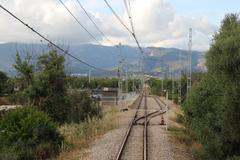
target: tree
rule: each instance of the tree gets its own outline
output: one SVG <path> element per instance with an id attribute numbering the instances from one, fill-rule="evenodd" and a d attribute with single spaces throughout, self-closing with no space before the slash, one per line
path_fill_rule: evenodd
<path id="1" fill-rule="evenodd" d="M 72 122 L 78 123 L 85 120 L 89 118 L 93 118 L 93 117 L 98 115 L 99 113 L 99 108 L 96 107 L 96 105 L 90 97 L 90 95 L 89 93 L 85 91 L 81 91 L 74 89 L 72 90 L 70 90 L 68 94 L 68 98 L 71 103 L 71 107 L 69 113 L 69 120 Z"/>
<path id="2" fill-rule="evenodd" d="M 6 74 L 7 73 L 5 73 L 1 71 L 0 72 L 0 95 L 4 95 L 6 92 L 8 87 L 7 84 L 8 78 Z"/>
<path id="3" fill-rule="evenodd" d="M 57 54 L 56 50 L 53 50 L 48 53 L 50 54 L 45 54 L 39 57 L 37 63 L 37 72 L 35 75 L 35 80 L 32 85 L 29 86 L 29 93 L 30 100 L 32 104 L 37 106 L 43 111 L 49 114 L 52 118 L 58 122 L 62 123 L 66 121 L 67 121 L 68 114 L 69 108 L 69 103 L 66 98 L 67 94 L 67 88 L 66 76 L 64 70 L 64 56 L 60 55 Z"/>
<path id="4" fill-rule="evenodd" d="M 36 106 L 41 110 L 47 113 L 56 121 L 60 123 L 67 121 L 68 114 L 69 108 L 69 103 L 66 98 L 67 92 L 67 88 L 66 76 L 64 70 L 64 56 L 57 54 L 56 50 L 53 50 L 48 53 L 42 55 L 38 57 L 37 64 L 35 64 L 36 68 L 32 67 L 35 66 L 29 62 L 31 58 L 27 53 L 27 58 L 23 59 L 17 54 L 14 66 L 17 71 L 18 75 L 16 79 L 16 86 L 20 89 L 16 94 L 18 101 L 22 104 L 28 104 Z"/>
<path id="5" fill-rule="evenodd" d="M 240 22 L 238 14 L 228 14 L 222 22 L 219 32 L 215 34 L 213 41 L 206 57 L 207 58 L 206 65 L 207 63 L 208 72 L 199 84 L 193 86 L 192 90 L 184 106 L 184 110 L 188 126 L 192 129 L 197 136 L 198 140 L 203 144 L 207 158 L 213 160 L 223 160 L 228 158 L 235 157 L 240 155 L 240 127 L 238 122 L 240 121 L 240 67 Z"/>
<path id="6" fill-rule="evenodd" d="M 30 106 L 24 106 L 14 110 L 10 112 L 5 114 L 0 120 L 0 159 L 7 159 L 16 160 L 25 159 L 29 160 L 40 159 L 48 159 L 55 156 L 59 153 L 61 144 L 63 140 L 63 138 L 57 130 L 56 124 L 49 118 L 47 114 L 39 111 L 34 107 Z"/>
<path id="7" fill-rule="evenodd" d="M 18 78 L 17 79 L 17 85 L 19 88 L 21 90 L 30 85 L 33 79 L 34 71 L 34 67 L 31 63 L 32 57 L 31 55 L 27 53 L 25 59 L 22 59 L 18 52 L 16 55 L 15 64 L 12 66 L 16 69 Z"/>

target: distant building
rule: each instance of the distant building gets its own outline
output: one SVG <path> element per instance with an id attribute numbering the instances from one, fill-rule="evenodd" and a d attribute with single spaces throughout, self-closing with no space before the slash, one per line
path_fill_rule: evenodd
<path id="1" fill-rule="evenodd" d="M 118 101 L 118 88 L 107 88 L 105 86 L 102 90 L 102 94 L 101 101 L 103 105 L 117 105 Z"/>
<path id="2" fill-rule="evenodd" d="M 89 75 L 85 73 L 73 73 L 69 75 L 72 77 L 87 77 Z"/>

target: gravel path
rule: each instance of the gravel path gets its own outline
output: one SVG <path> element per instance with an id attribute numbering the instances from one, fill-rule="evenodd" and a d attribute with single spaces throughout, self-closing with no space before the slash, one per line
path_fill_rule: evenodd
<path id="1" fill-rule="evenodd" d="M 132 119 L 134 114 L 136 111 L 136 109 L 130 109 L 130 110 L 123 112 L 119 112 L 119 115 L 116 121 L 117 121 L 118 129 L 115 129 L 111 131 L 106 134 L 100 139 L 93 144 L 92 145 L 90 149 L 90 159 L 93 160 L 113 160 L 115 159 L 119 149 L 122 142 L 127 129 L 129 124 Z M 132 108 L 136 108 L 136 106 L 137 102 L 130 107 Z"/>
<path id="2" fill-rule="evenodd" d="M 121 157 L 121 160 L 141 160 L 143 157 L 143 134 L 144 126 L 142 125 L 133 125 L 132 129 L 129 136 L 127 143 L 123 151 L 123 153 Z M 143 99 L 139 109 L 137 113 L 137 117 L 136 118 L 140 117 L 144 115 L 144 97 Z M 142 123 L 144 119 L 142 120 L 140 120 L 139 123 Z"/>
<path id="3" fill-rule="evenodd" d="M 154 126 L 149 126 L 148 129 L 148 159 L 151 160 L 173 160 L 173 157 L 171 147 L 169 142 L 168 141 L 168 137 L 166 132 L 163 128 L 156 125 Z"/>
<path id="4" fill-rule="evenodd" d="M 148 159 L 151 160 L 174 160 L 173 157 L 171 147 L 171 145 L 168 140 L 168 135 L 164 125 L 162 126 L 158 125 L 161 121 L 161 117 L 163 116 L 159 116 L 155 117 L 149 121 L 148 132 Z M 148 103 L 147 103 L 149 111 L 150 110 L 159 110 L 159 105 L 158 105 L 153 97 L 148 97 Z M 166 117 L 164 114 L 164 119 L 166 119 Z M 165 110 L 164 106 L 163 109 Z"/>
<path id="5" fill-rule="evenodd" d="M 143 128 L 145 128 L 141 125 L 135 125 L 133 127 L 128 140 L 126 145 L 124 149 L 124 151 L 121 157 L 121 160 L 141 160 L 143 157 Z"/>
<path id="6" fill-rule="evenodd" d="M 178 145 L 175 145 L 171 138 L 168 131 L 166 131 L 165 126 L 158 125 L 161 119 L 161 116 L 158 116 L 150 120 L 150 124 L 148 127 L 148 159 L 151 160 L 192 160 L 191 156 L 187 152 L 184 148 Z M 116 129 L 109 132 L 102 137 L 93 144 L 90 149 L 90 160 L 113 160 L 115 159 L 129 124 L 136 110 L 134 109 L 127 110 L 129 111 L 119 113 L 119 117 L 117 122 L 119 127 Z M 129 142 L 126 146 L 127 151 L 123 153 L 122 159 L 127 160 L 141 160 L 143 155 L 142 150 L 143 140 L 143 126 L 139 125 L 135 125 L 132 132 L 130 133 Z M 148 107 L 148 113 L 158 110 L 159 108 L 153 97 L 148 97 L 147 103 Z M 169 120 L 169 115 L 164 115 L 164 120 L 167 121 Z M 141 105 L 143 108 L 144 99 Z M 140 111 L 138 117 L 142 114 Z M 135 108 L 134 106 L 129 108 Z"/>

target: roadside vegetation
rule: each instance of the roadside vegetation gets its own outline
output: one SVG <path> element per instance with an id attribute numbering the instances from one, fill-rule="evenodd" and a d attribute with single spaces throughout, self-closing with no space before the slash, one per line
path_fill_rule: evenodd
<path id="1" fill-rule="evenodd" d="M 182 124 L 182 127 L 177 127 L 169 128 L 171 135 L 188 149 L 193 154 L 195 159 L 204 160 L 240 160 L 240 128 L 239 124 L 240 118 L 240 51 L 240 19 L 238 14 L 228 14 L 224 19 L 219 30 L 213 37 L 212 43 L 210 48 L 206 55 L 206 65 L 208 69 L 206 73 L 193 73 L 192 78 L 192 88 L 188 97 L 186 97 L 186 76 L 183 75 L 181 79 L 182 89 L 182 102 L 183 115 L 179 115 L 176 119 L 177 122 Z M 163 89 L 168 91 L 169 99 L 173 99 L 174 102 L 177 102 L 177 84 L 179 80 L 174 81 L 175 90 L 172 96 L 172 79 L 163 79 Z M 151 92 L 154 94 L 161 95 L 162 81 L 151 78 L 148 82 L 151 87 Z M 166 96 L 164 92 L 163 96 Z"/>
<path id="2" fill-rule="evenodd" d="M 30 106 L 24 106 L 19 108 L 12 112 L 8 113 L 0 119 L 0 132 L 1 130 L 0 139 L 1 143 L 0 144 L 0 159 L 10 160 L 29 159 L 45 159 L 56 156 L 60 152 L 60 148 L 63 138 L 61 134 L 57 131 L 57 125 L 51 119 L 47 114 L 36 109 L 36 107 Z"/>
<path id="3" fill-rule="evenodd" d="M 118 83 L 117 79 L 98 78 L 92 79 L 90 85 L 87 78 L 69 77 L 65 72 L 65 59 L 63 55 L 58 54 L 56 50 L 50 50 L 49 52 L 34 59 L 35 56 L 26 53 L 24 58 L 17 53 L 14 66 L 17 74 L 16 77 L 9 77 L 4 72 L 0 72 L 0 105 L 14 104 L 21 105 L 18 108 L 1 112 L 0 127 L 0 159 L 12 160 L 29 159 L 51 159 L 57 157 L 61 151 L 64 153 L 59 157 L 72 150 L 81 149 L 88 146 L 92 141 L 114 127 L 114 111 L 103 113 L 97 101 L 91 97 L 91 89 L 101 89 L 104 87 L 116 87 Z M 132 79 L 129 83 L 129 90 L 132 90 Z"/>
<path id="4" fill-rule="evenodd" d="M 190 93 L 185 102 L 183 107 L 185 118 L 185 122 L 188 129 L 193 133 L 197 140 L 202 146 L 203 155 L 202 159 L 217 160 L 234 160 L 240 159 L 240 128 L 239 124 L 240 116 L 240 74 L 240 23 L 239 15 L 235 14 L 228 14 L 222 22 L 221 28 L 219 30 L 214 36 L 210 49 L 206 56 L 206 63 L 208 70 L 204 75 L 199 82 L 194 84 Z"/>
<path id="5" fill-rule="evenodd" d="M 166 78 L 162 80 L 154 78 L 150 78 L 147 83 L 148 83 L 151 88 L 151 93 L 155 95 L 164 96 L 165 98 L 166 94 L 166 90 L 168 93 L 168 98 L 176 103 L 178 102 L 178 84 L 181 83 L 181 101 L 184 102 L 186 98 L 187 89 L 187 77 L 184 73 L 181 77 L 181 79 L 174 78 L 173 80 L 169 78 Z M 197 83 L 205 73 L 200 72 L 196 72 L 192 74 L 192 83 L 193 85 L 196 81 Z"/>
<path id="6" fill-rule="evenodd" d="M 101 119 L 97 118 L 88 119 L 88 120 L 81 123 L 75 123 L 65 124 L 59 127 L 59 131 L 63 136 L 64 134 L 65 140 L 62 146 L 62 152 L 57 159 L 73 159 L 71 160 L 77 159 L 86 158 L 84 154 L 84 149 L 88 148 L 91 143 L 92 142 L 110 130 L 111 130 L 117 127 L 116 123 L 117 113 L 115 110 L 111 110 L 111 111 L 103 113 L 103 115 Z"/>
<path id="7" fill-rule="evenodd" d="M 105 87 L 112 88 L 117 88 L 118 86 L 118 78 L 107 78 L 109 77 L 104 78 L 98 77 L 100 78 L 91 78 L 90 84 L 89 82 L 89 78 L 87 77 L 67 77 L 67 81 L 68 81 L 70 87 L 74 88 L 85 89 L 89 89 L 96 90 L 101 89 Z M 140 89 L 140 80 L 133 78 L 135 79 L 130 78 L 132 79 L 128 79 L 127 84 L 127 86 L 128 92 L 137 91 Z M 125 79 L 122 83 L 123 92 L 126 92 L 126 82 Z"/>

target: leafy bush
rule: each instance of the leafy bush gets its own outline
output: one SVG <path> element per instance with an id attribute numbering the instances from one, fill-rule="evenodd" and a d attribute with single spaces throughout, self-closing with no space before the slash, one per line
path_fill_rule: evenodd
<path id="1" fill-rule="evenodd" d="M 176 121 L 177 122 L 181 124 L 183 124 L 185 120 L 183 115 L 181 114 L 177 114 Z"/>
<path id="2" fill-rule="evenodd" d="M 74 89 L 75 90 L 71 90 L 68 94 L 68 97 L 69 101 L 71 104 L 69 115 L 69 121 L 72 122 L 78 123 L 81 121 L 83 121 L 89 118 L 91 118 L 97 115 L 99 115 L 99 109 L 92 99 L 91 99 L 89 94 L 85 91 L 81 91 Z"/>
<path id="3" fill-rule="evenodd" d="M 4 115 L 0 121 L 0 159 L 29 159 L 27 160 L 36 159 L 44 159 L 49 158 L 55 156 L 59 153 L 60 146 L 63 138 L 57 130 L 56 125 L 46 114 L 40 111 L 33 107 L 27 106 L 15 110 L 8 113 Z"/>
<path id="4" fill-rule="evenodd" d="M 230 157 L 226 160 L 240 160 L 240 156 L 232 156 L 234 157 Z"/>
<path id="5" fill-rule="evenodd" d="M 208 72 L 200 82 L 194 85 L 184 105 L 184 110 L 188 126 L 196 135 L 198 140 L 202 144 L 206 154 L 206 159 L 215 160 L 225 160 L 229 157 L 240 154 L 240 129 L 239 125 L 240 115 L 240 75 L 240 35 L 240 20 L 238 15 L 234 14 L 228 14 L 225 18 L 219 31 L 214 37 L 211 47 L 207 54 L 207 62 Z M 238 158 L 233 157 L 232 159 Z"/>
<path id="6" fill-rule="evenodd" d="M 66 98 L 67 86 L 66 77 L 64 69 L 64 62 L 65 60 L 63 55 L 59 55 L 56 50 L 51 50 L 48 54 L 44 54 L 38 57 L 36 64 L 31 64 L 28 59 L 22 59 L 17 53 L 16 58 L 16 62 L 14 66 L 17 72 L 17 76 L 15 84 L 20 90 L 15 94 L 16 99 L 22 104 L 32 104 L 38 107 L 42 111 L 46 112 L 51 118 L 57 122 L 62 123 L 67 122 L 69 104 Z M 36 66 L 35 68 L 32 66 Z"/>
<path id="7" fill-rule="evenodd" d="M 6 74 L 7 73 L 5 73 L 1 71 L 0 72 L 0 96 L 2 96 L 6 91 L 8 78 Z"/>

